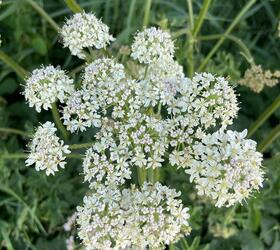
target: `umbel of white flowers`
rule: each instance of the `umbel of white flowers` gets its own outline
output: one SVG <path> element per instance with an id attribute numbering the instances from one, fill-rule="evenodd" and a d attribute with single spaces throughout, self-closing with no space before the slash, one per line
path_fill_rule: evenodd
<path id="1" fill-rule="evenodd" d="M 240 133 L 226 129 L 237 115 L 238 109 L 237 99 L 233 89 L 225 78 L 206 73 L 198 73 L 191 79 L 185 77 L 182 67 L 174 59 L 174 44 L 168 32 L 152 27 L 136 34 L 131 49 L 131 57 L 139 62 L 137 77 L 130 75 L 123 65 L 112 58 L 99 58 L 87 65 L 81 77 L 82 83 L 78 89 L 74 89 L 72 80 L 60 69 L 49 66 L 33 71 L 28 79 L 24 93 L 27 100 L 40 113 L 41 108 L 48 109 L 55 101 L 60 101 L 62 121 L 68 130 L 73 134 L 93 127 L 97 131 L 93 137 L 94 144 L 86 151 L 82 165 L 85 181 L 89 183 L 90 193 L 84 199 L 84 205 L 78 208 L 78 234 L 86 249 L 121 249 L 132 247 L 155 249 L 163 249 L 165 244 L 171 244 L 190 233 L 188 208 L 184 208 L 176 191 L 160 184 L 145 183 L 142 187 L 123 188 L 126 181 L 131 179 L 133 168 L 157 169 L 170 165 L 176 168 L 183 168 L 195 185 L 198 193 L 212 199 L 217 207 L 230 206 L 247 198 L 262 186 L 263 172 L 261 165 L 262 155 L 256 151 L 256 142 L 245 138 L 246 131 Z M 78 13 L 68 20 L 61 30 L 64 46 L 69 48 L 72 54 L 84 58 L 83 49 L 94 47 L 98 49 L 103 48 L 113 40 L 106 26 L 92 14 Z M 36 170 L 46 170 L 47 174 L 52 174 L 65 164 L 65 154 L 69 153 L 68 148 L 54 134 L 55 128 L 48 122 L 37 129 L 30 147 L 31 152 L 27 160 L 28 165 L 35 164 Z"/>
<path id="2" fill-rule="evenodd" d="M 93 195 L 84 197 L 84 203 L 83 207 L 78 207 L 78 217 L 77 222 L 79 226 L 79 235 L 87 249 L 123 249 L 137 247 L 144 250 L 148 245 L 150 249 L 164 249 L 164 246 L 178 240 L 181 237 L 190 233 L 190 228 L 188 222 L 189 217 L 188 208 L 183 208 L 181 199 L 177 199 L 180 193 L 158 183 L 152 185 L 145 182 L 139 191 L 133 186 L 129 189 L 124 189 L 121 191 L 117 188 L 112 188 L 105 186 L 100 186 Z M 103 212 L 106 208 L 106 213 Z"/>

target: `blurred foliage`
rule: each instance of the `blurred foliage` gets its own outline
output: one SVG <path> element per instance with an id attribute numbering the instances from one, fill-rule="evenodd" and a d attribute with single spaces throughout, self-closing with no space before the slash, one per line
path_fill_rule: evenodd
<path id="1" fill-rule="evenodd" d="M 86 191 L 82 178 L 80 162 L 74 159 L 69 161 L 68 167 L 54 177 L 48 177 L 24 166 L 24 160 L 0 160 L 0 249 L 65 249 L 65 239 L 69 237 L 62 227 L 66 220 L 75 210 L 76 205 L 80 203 Z M 193 229 L 191 236 L 177 243 L 173 249 L 228 250 L 232 249 L 253 250 L 265 249 L 280 250 L 280 140 L 273 143 L 265 154 L 264 168 L 267 173 L 267 179 L 262 190 L 243 206 L 219 209 L 215 208 L 211 202 L 198 198 L 183 171 L 174 173 L 173 168 L 166 168 L 162 181 L 178 190 L 182 190 L 182 198 L 185 204 L 191 208 L 191 225 Z M 62 48 L 58 34 L 25 0 L 4 0 L 0 12 L 0 32 L 2 40 L 2 49 L 24 68 L 29 71 L 43 64 L 60 65 L 75 76 L 75 70 L 83 62 L 71 55 L 67 49 Z M 280 14 L 280 0 L 258 0 L 238 24 L 232 33 L 243 41 L 250 50 L 256 63 L 268 69 L 280 69 L 280 44 L 277 30 Z M 133 33 L 142 28 L 145 0 L 81 0 L 77 2 L 87 11 L 92 11 L 108 25 L 116 40 L 112 50 L 117 51 L 121 46 L 130 44 L 133 38 Z M 24 82 L 8 67 L 1 62 L 0 79 L 0 127 L 11 127 L 31 132 L 41 122 L 52 119 L 49 111 L 38 114 L 27 106 L 21 93 Z M 157 25 L 170 30 L 174 35 L 179 31 L 189 27 L 187 4 L 185 0 L 152 0 L 149 25 Z M 267 88 L 260 94 L 255 94 L 244 87 L 236 86 L 241 108 L 238 118 L 233 126 L 237 131 L 247 128 L 276 97 L 280 91 L 280 86 L 271 89 Z M 234 85 L 249 65 L 240 52 L 240 48 L 230 40 L 226 40 L 208 64 L 206 70 L 219 75 L 228 76 Z M 214 0 L 201 30 L 199 35 L 222 34 L 247 2 L 246 0 Z M 37 2 L 60 26 L 71 13 L 63 0 L 38 0 Z M 20 152 L 26 149 L 27 140 L 15 135 L 0 134 L 0 152 Z M 214 44 L 217 40 L 197 41 L 194 52 L 195 68 L 196 70 Z M 260 142 L 272 128 L 279 124 L 280 110 L 277 110 L 255 134 L 254 139 Z M 188 62 L 187 47 L 189 42 L 184 34 L 177 37 L 177 60 L 186 68 Z M 193 1 L 193 7 L 196 19 L 202 4 L 202 1 Z M 81 137 L 72 138 L 73 142 L 80 141 L 92 135 L 85 132 Z"/>

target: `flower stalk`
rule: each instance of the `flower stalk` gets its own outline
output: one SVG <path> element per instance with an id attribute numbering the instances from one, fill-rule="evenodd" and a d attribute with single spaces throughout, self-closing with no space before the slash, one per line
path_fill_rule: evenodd
<path id="1" fill-rule="evenodd" d="M 24 137 L 28 137 L 28 138 L 32 137 L 32 134 L 24 131 L 12 128 L 8 128 L 0 127 L 0 133 L 4 133 L 11 134 L 9 133 L 20 135 Z"/>
<path id="2" fill-rule="evenodd" d="M 137 167 L 137 173 L 139 187 L 140 185 L 141 187 L 146 180 L 147 176 L 147 172 L 145 168 L 143 167 Z"/>
<path id="3" fill-rule="evenodd" d="M 276 126 L 268 135 L 262 142 L 258 145 L 257 150 L 262 153 L 266 151 L 266 150 L 280 135 L 280 124 Z"/>
<path id="4" fill-rule="evenodd" d="M 73 150 L 87 148 L 93 145 L 95 143 L 93 142 L 87 142 L 89 143 L 74 144 L 71 145 L 70 144 L 69 149 Z"/>
<path id="5" fill-rule="evenodd" d="M 69 134 L 67 130 L 65 128 L 61 121 L 60 117 L 56 103 L 53 103 L 52 105 L 51 112 L 52 110 L 52 115 L 55 122 L 62 135 L 65 140 L 68 140 L 69 138 Z"/>
<path id="6" fill-rule="evenodd" d="M 0 60 L 1 60 L 7 65 L 15 71 L 18 76 L 24 80 L 27 74 L 27 71 L 24 69 L 18 64 L 9 56 L 4 52 L 2 51 L 0 51 Z"/>
<path id="7" fill-rule="evenodd" d="M 192 77 L 194 73 L 194 47 L 196 40 L 196 38 L 200 30 L 211 3 L 211 0 L 204 0 L 203 4 L 198 17 L 197 21 L 194 23 L 193 12 L 192 4 L 192 0 L 187 0 L 188 9 L 189 15 L 189 23 L 190 27 L 187 33 L 188 47 L 187 51 L 188 69 L 188 77 Z"/>
<path id="8" fill-rule="evenodd" d="M 52 18 L 34 1 L 32 0 L 24 0 L 33 7 L 46 21 L 50 24 L 52 28 L 58 32 L 60 29 L 60 28 Z"/>
<path id="9" fill-rule="evenodd" d="M 8 160 L 15 159 L 26 159 L 28 156 L 28 154 L 24 153 L 2 153 L 4 154 L 0 154 L 0 159 L 4 159 Z M 71 154 L 66 155 L 66 158 L 81 159 L 82 159 L 82 156 L 79 154 L 75 154 L 71 153 Z"/>
<path id="10" fill-rule="evenodd" d="M 82 9 L 75 0 L 65 0 L 65 2 L 69 9 L 72 9 L 70 10 L 74 13 L 78 13 L 83 11 Z"/>
<path id="11" fill-rule="evenodd" d="M 257 0 L 250 0 L 239 13 L 232 22 L 223 35 L 217 42 L 215 45 L 203 61 L 198 69 L 198 71 L 203 71 L 205 68 L 207 64 L 212 57 L 222 45 L 226 38 L 232 31 L 240 21 L 243 17 L 256 1 Z"/>
<path id="12" fill-rule="evenodd" d="M 146 27 L 148 25 L 149 21 L 150 12 L 151 8 L 152 0 L 146 0 L 144 13 L 143 26 L 144 27 Z"/>
<path id="13" fill-rule="evenodd" d="M 259 117 L 250 127 L 248 130 L 248 137 L 252 137 L 259 127 L 275 112 L 280 106 L 280 94 L 274 101 Z"/>

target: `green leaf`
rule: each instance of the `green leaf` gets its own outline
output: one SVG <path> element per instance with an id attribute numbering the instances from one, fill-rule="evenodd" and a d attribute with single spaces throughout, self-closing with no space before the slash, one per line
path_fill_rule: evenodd
<path id="1" fill-rule="evenodd" d="M 47 53 L 47 46 L 45 41 L 39 36 L 36 37 L 32 39 L 32 44 L 35 50 L 41 55 L 46 55 Z"/>
<path id="2" fill-rule="evenodd" d="M 255 232 L 259 229 L 261 219 L 261 215 L 260 210 L 252 201 L 249 206 L 249 210 L 248 225 L 248 229 L 249 229 Z"/>
<path id="3" fill-rule="evenodd" d="M 238 238 L 240 241 L 241 245 L 241 249 L 244 250 L 262 250 L 264 249 L 263 245 L 261 241 L 256 235 L 249 231 L 241 231 L 238 236 Z"/>
<path id="4" fill-rule="evenodd" d="M 14 93 L 18 86 L 18 83 L 14 80 L 16 79 L 10 78 L 6 78 L 2 83 L 1 81 L 0 88 L 0 95 L 10 94 Z"/>

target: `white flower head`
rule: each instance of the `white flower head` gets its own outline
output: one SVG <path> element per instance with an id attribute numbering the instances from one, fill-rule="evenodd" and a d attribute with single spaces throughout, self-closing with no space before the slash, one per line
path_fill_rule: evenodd
<path id="1" fill-rule="evenodd" d="M 123 64 L 118 63 L 114 60 L 109 58 L 103 58 L 96 60 L 85 68 L 82 85 L 88 92 L 93 94 L 96 101 L 102 109 L 102 114 L 106 115 L 108 108 L 114 106 L 112 114 L 113 118 L 119 117 L 120 118 L 124 116 L 124 106 L 128 101 L 127 99 L 132 96 L 131 90 L 132 80 L 126 78 Z"/>
<path id="2" fill-rule="evenodd" d="M 54 124 L 50 122 L 47 122 L 39 127 L 34 135 L 34 137 L 29 146 L 30 152 L 26 161 L 26 165 L 29 166 L 35 164 L 35 169 L 38 171 L 42 170 L 46 171 L 46 175 L 54 174 L 58 171 L 58 167 L 64 168 L 65 164 L 66 164 L 65 159 L 65 154 L 69 154 L 70 152 L 67 145 L 55 135 L 56 129 Z"/>
<path id="3" fill-rule="evenodd" d="M 180 64 L 171 57 L 169 56 L 165 56 L 151 63 L 147 68 L 147 70 L 146 71 L 144 66 L 141 72 L 141 78 L 148 80 L 155 84 L 163 84 L 160 82 L 164 82 L 165 80 L 172 79 L 179 79 L 179 80 L 184 77 L 183 68 Z"/>
<path id="4" fill-rule="evenodd" d="M 139 61 L 140 63 L 149 64 L 161 58 L 166 57 L 174 57 L 174 44 L 169 33 L 161 30 L 154 27 L 152 27 L 139 32 L 135 35 L 133 43 L 131 49 L 132 50 L 131 57 L 134 59 Z"/>
<path id="5" fill-rule="evenodd" d="M 131 178 L 131 170 L 129 164 L 125 155 L 127 153 L 127 149 L 123 148 L 118 150 L 118 154 L 117 159 L 113 153 L 113 148 L 110 152 L 110 157 L 107 157 L 105 153 L 101 153 L 96 150 L 94 146 L 86 151 L 86 155 L 83 162 L 83 169 L 85 177 L 85 181 L 88 181 L 90 184 L 90 188 L 98 188 L 101 184 L 105 184 L 107 186 L 115 186 L 119 185 L 124 184 L 125 180 Z"/>
<path id="6" fill-rule="evenodd" d="M 136 89 L 136 93 L 141 99 L 145 99 L 144 103 L 147 104 L 157 105 L 160 101 L 163 105 L 167 104 L 171 104 L 175 97 L 178 87 L 178 83 L 184 76 L 183 67 L 176 62 L 172 57 L 168 56 L 156 60 L 147 66 L 142 68 L 140 72 L 140 81 L 139 81 Z"/>
<path id="7" fill-rule="evenodd" d="M 132 249 L 139 247 L 141 249 L 164 249 L 166 244 L 174 243 L 184 236 L 189 234 L 191 229 L 188 223 L 189 217 L 188 208 L 183 208 L 182 201 L 178 199 L 179 193 L 172 189 L 157 183 L 153 185 L 145 183 L 140 190 L 135 188 L 121 190 L 117 189 L 111 189 L 107 187 L 100 187 L 93 195 L 84 197 L 84 206 L 77 208 L 78 212 L 78 217 L 77 222 L 79 226 L 78 235 L 83 242 L 87 250 L 100 249 L 123 249 L 127 248 Z"/>
<path id="8" fill-rule="evenodd" d="M 254 190 L 258 190 L 262 185 L 264 172 L 261 168 L 262 154 L 256 151 L 256 144 L 253 140 L 245 139 L 247 131 L 245 130 L 241 133 L 229 130 L 227 131 L 220 130 L 214 133 L 206 135 L 202 140 L 202 141 L 193 146 L 193 151 L 194 157 L 190 166 L 186 171 L 190 176 L 190 180 L 195 182 L 199 195 L 204 195 L 213 199 L 216 203 L 216 207 L 227 206 L 231 206 L 238 202 L 240 203 L 245 199 L 249 197 Z"/>
<path id="9" fill-rule="evenodd" d="M 41 112 L 42 108 L 46 110 L 52 107 L 50 105 L 58 100 L 63 103 L 67 99 L 70 94 L 74 92 L 74 87 L 73 80 L 68 77 L 64 71 L 59 68 L 56 68 L 52 65 L 33 70 L 30 76 L 26 81 L 24 93 L 25 98 L 31 107 L 35 106 L 36 112 Z"/>
<path id="10" fill-rule="evenodd" d="M 84 48 L 89 48 L 94 47 L 97 49 L 101 49 L 106 47 L 109 43 L 115 39 L 109 34 L 109 30 L 108 26 L 101 21 L 97 19 L 95 15 L 91 13 L 87 13 L 83 12 L 84 13 L 79 13 L 75 14 L 69 19 L 65 23 L 61 30 L 61 34 L 64 46 L 69 48 L 72 54 L 79 57 L 79 58 L 84 59 L 86 55 L 82 52 Z"/>
<path id="11" fill-rule="evenodd" d="M 115 60 L 108 58 L 102 58 L 96 60 L 87 66 L 85 69 L 83 80 L 83 85 L 90 89 L 101 83 L 107 83 L 114 84 L 124 79 L 125 75 L 124 67 L 121 63 L 116 63 Z"/>
<path id="12" fill-rule="evenodd" d="M 62 113 L 62 117 L 63 123 L 66 127 L 72 133 L 78 131 L 82 131 L 82 132 L 86 130 L 86 128 L 94 126 L 95 127 L 100 127 L 100 115 L 98 112 L 99 108 L 99 104 L 95 94 L 91 91 L 86 89 L 82 89 L 75 92 L 70 96 L 66 102 L 66 104 L 63 108 Z"/>
<path id="13" fill-rule="evenodd" d="M 177 102 L 177 107 L 179 107 L 181 114 L 185 113 L 188 117 L 190 113 L 197 121 L 198 119 L 201 126 L 206 129 L 212 126 L 218 125 L 218 122 L 221 122 L 223 129 L 228 125 L 232 124 L 233 119 L 237 116 L 238 109 L 238 104 L 236 96 L 233 89 L 225 78 L 221 77 L 217 77 L 209 73 L 197 73 L 191 80 L 187 79 L 182 80 L 180 85 L 180 95 Z"/>

